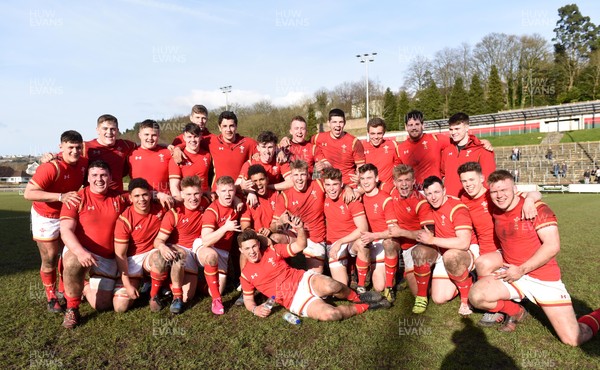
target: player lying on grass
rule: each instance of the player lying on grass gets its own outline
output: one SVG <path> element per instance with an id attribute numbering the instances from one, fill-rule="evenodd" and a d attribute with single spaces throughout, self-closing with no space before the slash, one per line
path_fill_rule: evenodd
<path id="1" fill-rule="evenodd" d="M 307 240 L 303 223 L 298 217 L 290 216 L 287 222 L 297 234 L 296 242 L 289 244 L 277 244 L 266 249 L 261 247 L 261 243 L 256 232 L 251 229 L 244 230 L 238 237 L 238 243 L 241 252 L 246 258 L 248 262 L 242 271 L 241 280 L 245 307 L 255 315 L 261 317 L 268 317 L 272 311 L 264 305 L 257 306 L 254 299 L 254 293 L 255 289 L 269 297 L 274 296 L 277 303 L 288 309 L 294 314 L 322 321 L 337 321 L 361 314 L 370 309 L 388 308 L 392 305 L 377 292 L 369 292 L 359 295 L 345 285 L 327 276 L 315 272 L 311 270 L 307 271 L 295 269 L 289 266 L 284 259 L 293 256 L 303 251 L 307 244 Z M 326 303 L 322 298 L 327 296 L 331 296 L 353 302 L 349 305 L 334 306 Z"/>

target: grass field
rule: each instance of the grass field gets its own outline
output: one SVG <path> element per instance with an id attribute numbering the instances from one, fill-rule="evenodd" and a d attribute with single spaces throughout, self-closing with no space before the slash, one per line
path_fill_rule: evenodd
<path id="1" fill-rule="evenodd" d="M 212 368 L 255 368 L 398 369 L 477 369 L 530 368 L 589 369 L 600 368 L 600 337 L 577 349 L 561 344 L 539 309 L 530 304 L 526 305 L 534 317 L 520 325 L 516 333 L 504 334 L 492 329 L 480 329 L 475 324 L 481 313 L 461 320 L 456 312 L 459 304 L 456 300 L 441 306 L 431 304 L 425 314 L 417 316 L 410 313 L 413 299 L 408 291 L 399 292 L 395 306 L 388 311 L 374 311 L 342 322 L 325 323 L 304 319 L 300 326 L 291 326 L 280 317 L 285 310 L 277 309 L 267 320 L 254 317 L 243 308 L 231 307 L 238 293 L 230 293 L 225 296 L 226 314 L 218 318 L 209 312 L 210 300 L 202 297 L 180 316 L 173 316 L 166 310 L 152 315 L 144 302 L 126 314 L 96 313 L 86 304 L 82 305 L 83 324 L 71 332 L 61 327 L 62 317 L 45 312 L 43 288 L 39 279 L 39 256 L 29 232 L 28 203 L 15 193 L 0 194 L 0 285 L 3 291 L 0 307 L 1 333 L 0 368 L 109 368 L 113 369 Z M 576 312 L 580 315 L 600 306 L 600 255 L 598 249 L 598 220 L 600 216 L 600 197 L 593 195 L 552 195 L 544 196 L 559 218 L 562 246 L 558 260 L 562 267 L 563 279 L 572 296 Z"/>
<path id="2" fill-rule="evenodd" d="M 596 141 L 600 141 L 600 128 L 595 128 L 593 129 L 582 130 L 576 131 L 571 131 L 565 132 L 561 140 L 561 143 L 582 142 Z"/>

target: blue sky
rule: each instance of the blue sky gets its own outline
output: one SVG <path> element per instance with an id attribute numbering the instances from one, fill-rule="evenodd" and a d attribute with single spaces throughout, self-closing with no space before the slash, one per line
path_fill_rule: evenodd
<path id="1" fill-rule="evenodd" d="M 3 1 L 0 5 L 2 20 L 0 24 L 0 154 L 35 154 L 57 148 L 60 134 L 67 129 L 79 130 L 87 140 L 95 138 L 95 121 L 100 114 L 110 113 L 118 117 L 122 131 L 145 118 L 161 119 L 188 113 L 193 104 L 206 104 L 210 109 L 225 105 L 225 97 L 218 87 L 232 85 L 229 101 L 245 105 L 267 98 L 275 104 L 287 104 L 311 95 L 322 86 L 329 89 L 343 82 L 364 80 L 365 68 L 355 57 L 356 53 L 377 52 L 376 61 L 369 65 L 369 77 L 396 91 L 402 86 L 406 69 L 412 57 L 419 54 L 429 57 L 445 47 L 456 47 L 465 42 L 473 46 L 485 35 L 494 32 L 520 35 L 538 33 L 550 41 L 557 18 L 557 9 L 569 2 L 549 0 L 483 2 L 479 1 L 379 1 L 228 1 L 216 2 L 149 0 L 125 0 L 119 1 Z M 600 1 L 578 1 L 579 10 L 596 24 L 600 24 Z"/>

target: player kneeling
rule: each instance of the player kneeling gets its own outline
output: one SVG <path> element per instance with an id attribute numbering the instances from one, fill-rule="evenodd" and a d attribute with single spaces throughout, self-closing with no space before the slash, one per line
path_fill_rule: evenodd
<path id="1" fill-rule="evenodd" d="M 292 244 L 277 244 L 268 248 L 262 253 L 260 239 L 253 229 L 245 229 L 238 237 L 240 252 L 247 258 L 248 262 L 242 271 L 241 280 L 243 290 L 245 307 L 255 315 L 261 317 L 267 317 L 272 311 L 263 305 L 257 306 L 254 300 L 254 290 L 256 289 L 268 297 L 275 296 L 275 301 L 297 315 L 323 321 L 337 321 L 363 313 L 369 309 L 390 308 L 390 303 L 375 292 L 369 292 L 359 296 L 358 294 L 345 285 L 326 276 L 310 270 L 306 271 L 295 269 L 289 266 L 284 259 L 295 255 L 303 251 L 307 244 L 307 239 L 302 221 L 297 217 L 291 216 L 288 223 L 297 234 L 296 241 Z M 331 295 L 339 299 L 344 299 L 354 303 L 350 305 L 333 306 L 323 302 L 322 297 Z"/>
<path id="2" fill-rule="evenodd" d="M 165 212 L 159 203 L 152 202 L 152 188 L 144 178 L 135 178 L 129 184 L 129 198 L 132 204 L 121 214 L 116 222 L 114 236 L 116 260 L 119 271 L 120 280 L 116 283 L 113 301 L 113 307 L 116 312 L 126 312 L 133 304 L 134 300 L 139 297 L 138 288 L 144 275 L 149 275 L 155 280 L 164 280 L 166 276 L 166 269 L 164 264 L 150 262 L 160 256 L 158 250 L 153 248 L 153 242 L 159 231 L 161 222 Z M 158 292 L 161 284 L 153 284 L 151 291 L 150 309 L 155 312 L 162 309 L 162 304 L 158 298 Z"/>

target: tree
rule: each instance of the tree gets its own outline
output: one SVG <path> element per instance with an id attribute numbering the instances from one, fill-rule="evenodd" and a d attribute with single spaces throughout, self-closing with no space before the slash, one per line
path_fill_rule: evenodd
<path id="1" fill-rule="evenodd" d="M 487 108 L 487 112 L 495 113 L 504 109 L 505 103 L 505 97 L 503 89 L 502 83 L 499 76 L 498 70 L 495 65 L 492 65 L 489 76 L 487 85 L 488 91 L 486 102 Z"/>
<path id="2" fill-rule="evenodd" d="M 424 115 L 428 119 L 439 119 L 443 118 L 443 98 L 434 80 L 430 79 L 429 83 L 425 89 L 418 93 L 418 102 L 420 109 Z"/>
<path id="3" fill-rule="evenodd" d="M 478 74 L 474 74 L 472 78 L 468 94 L 468 109 L 467 113 L 470 115 L 476 115 L 485 113 L 486 108 L 485 104 L 483 88 Z"/>
<path id="4" fill-rule="evenodd" d="M 402 90 L 399 95 L 397 106 L 397 115 L 399 123 L 398 128 L 403 131 L 405 127 L 405 118 L 407 114 L 410 110 L 410 102 L 408 94 L 406 90 Z"/>
<path id="5" fill-rule="evenodd" d="M 319 131 L 318 123 L 314 107 L 311 103 L 308 107 L 307 118 L 307 137 L 309 138 L 311 137 Z"/>
<path id="6" fill-rule="evenodd" d="M 383 99 L 383 117 L 386 123 L 387 127 L 398 127 L 398 122 L 397 107 L 396 98 L 390 88 L 388 87 L 385 91 Z"/>
<path id="7" fill-rule="evenodd" d="M 598 46 L 598 41 L 600 32 L 600 28 L 593 24 L 589 17 L 582 15 L 576 4 L 569 4 L 558 9 L 559 20 L 557 22 L 554 31 L 556 35 L 552 40 L 554 43 L 555 59 L 565 76 L 566 85 L 564 86 L 567 91 L 571 90 L 584 62 L 587 61 L 590 55 Z"/>
<path id="8" fill-rule="evenodd" d="M 448 107 L 448 116 L 458 112 L 463 112 L 467 111 L 468 107 L 468 94 L 464 86 L 464 83 L 462 77 L 457 77 L 456 79 L 450 95 Z"/>
<path id="9" fill-rule="evenodd" d="M 428 81 L 427 76 L 430 72 L 432 68 L 431 63 L 427 58 L 421 55 L 417 55 L 410 63 L 405 75 L 404 85 L 406 89 L 414 93 L 416 93 L 420 91 L 426 87 Z"/>

